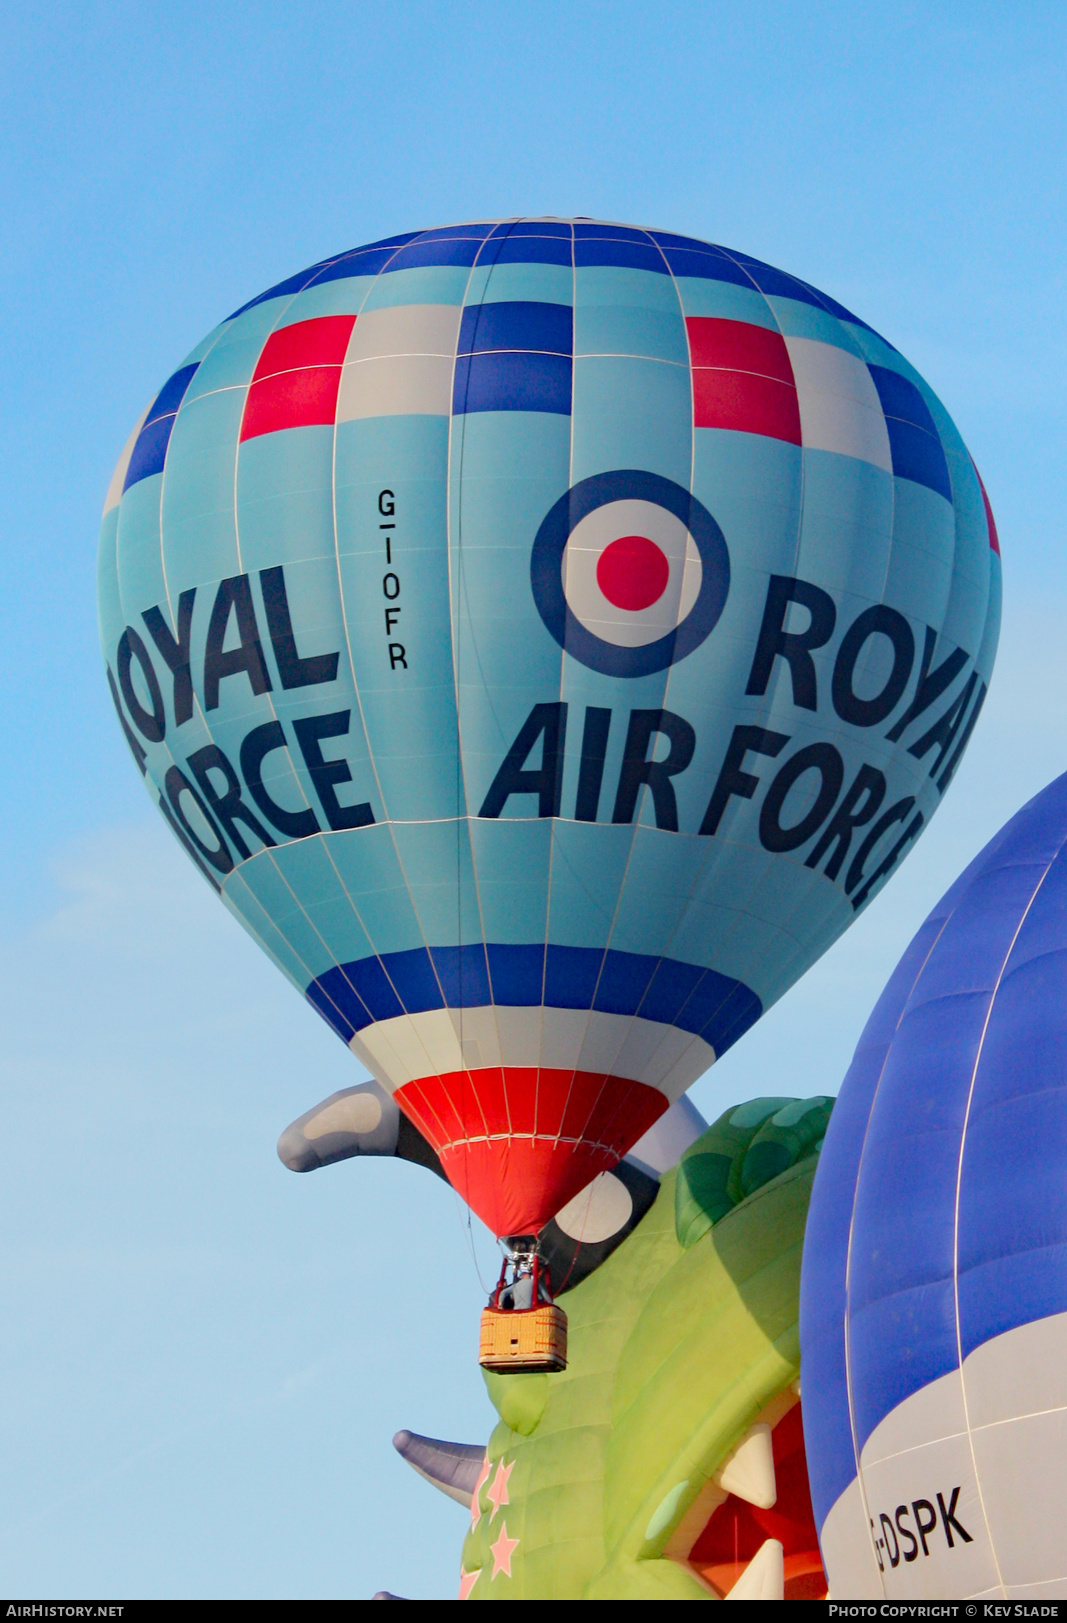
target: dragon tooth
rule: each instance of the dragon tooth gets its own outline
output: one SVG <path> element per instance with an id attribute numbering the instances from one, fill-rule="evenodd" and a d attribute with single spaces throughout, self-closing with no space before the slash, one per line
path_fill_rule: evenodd
<path id="1" fill-rule="evenodd" d="M 749 1429 L 713 1478 L 722 1489 L 760 1508 L 767 1509 L 775 1504 L 777 1496 L 771 1429 L 766 1422 L 758 1422 Z"/>
<path id="2" fill-rule="evenodd" d="M 784 1599 L 784 1560 L 783 1545 L 778 1540 L 770 1539 L 763 1543 L 739 1578 L 723 1599 L 730 1600 L 758 1600 L 767 1601 Z"/>

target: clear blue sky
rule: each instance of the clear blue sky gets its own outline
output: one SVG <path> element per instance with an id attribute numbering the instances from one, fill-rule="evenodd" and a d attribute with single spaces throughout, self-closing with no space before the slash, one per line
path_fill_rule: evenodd
<path id="1" fill-rule="evenodd" d="M 857 926 L 694 1092 L 706 1115 L 755 1092 L 836 1092 L 861 1025 L 904 944 L 950 879 L 1009 814 L 1067 763 L 1067 588 L 1063 298 L 1066 10 L 1059 4 L 769 3 L 764 0 L 362 4 L 14 4 L 0 24 L 3 295 L 0 598 L 3 608 L 3 1079 L 7 1140 L 1 1209 L 0 1591 L 21 1596 L 368 1596 L 381 1586 L 414 1598 L 454 1592 L 464 1513 L 411 1474 L 389 1446 L 397 1427 L 483 1441 L 493 1420 L 474 1361 L 480 1288 L 455 1198 L 432 1178 L 400 1163 L 346 1164 L 298 1179 L 274 1159 L 276 1133 L 322 1095 L 359 1078 L 353 1060 L 271 970 L 194 875 L 149 806 L 113 719 L 96 648 L 94 567 L 100 504 L 114 461 L 138 413 L 176 362 L 219 318 L 272 282 L 328 253 L 389 233 L 500 213 L 579 213 L 657 225 L 742 248 L 826 288 L 898 345 L 942 395 L 981 467 L 1001 528 L 1007 608 L 998 673 L 968 756 L 932 829 Z"/>

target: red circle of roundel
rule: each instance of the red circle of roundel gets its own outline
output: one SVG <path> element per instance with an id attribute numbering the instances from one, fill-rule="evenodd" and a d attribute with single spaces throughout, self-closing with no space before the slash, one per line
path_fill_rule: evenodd
<path id="1" fill-rule="evenodd" d="M 604 549 L 598 561 L 596 571 L 597 582 L 605 597 L 616 607 L 631 611 L 639 611 L 649 607 L 660 599 L 668 583 L 670 570 L 669 562 L 661 548 L 649 538 L 641 535 L 621 536 Z"/>

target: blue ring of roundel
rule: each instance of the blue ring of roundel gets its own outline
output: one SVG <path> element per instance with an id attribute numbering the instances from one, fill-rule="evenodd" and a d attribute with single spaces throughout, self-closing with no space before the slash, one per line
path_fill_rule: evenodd
<path id="1" fill-rule="evenodd" d="M 730 556 L 722 530 L 706 508 L 689 491 L 665 477 L 639 470 L 617 470 L 585 478 L 557 500 L 539 527 L 531 555 L 531 584 L 536 605 L 546 628 L 565 651 L 591 669 L 615 677 L 639 677 L 663 670 L 693 652 L 711 633 L 723 612 L 730 586 Z M 663 638 L 639 647 L 621 647 L 596 636 L 576 618 L 566 601 L 562 580 L 562 559 L 569 537 L 579 522 L 601 506 L 624 499 L 642 500 L 665 508 L 687 526 L 701 557 L 702 579 L 698 598 L 686 619 Z"/>

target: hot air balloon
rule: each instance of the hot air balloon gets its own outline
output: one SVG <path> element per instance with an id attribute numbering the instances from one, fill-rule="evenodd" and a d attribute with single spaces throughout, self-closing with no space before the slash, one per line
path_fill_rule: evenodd
<path id="1" fill-rule="evenodd" d="M 149 793 L 221 899 L 431 1143 L 452 1183 L 528 1272 L 539 1228 L 631 1145 L 830 945 L 879 889 L 934 811 L 972 731 L 992 669 L 999 613 L 999 562 L 993 521 L 974 467 L 941 403 L 895 349 L 831 298 L 751 257 L 686 237 L 587 220 L 515 219 L 406 233 L 324 260 L 253 299 L 212 332 L 165 382 L 131 435 L 106 496 L 99 569 L 101 639 L 112 697 Z"/>
<path id="2" fill-rule="evenodd" d="M 830 1124 L 812 1195 L 802 1270 L 801 1337 L 805 1432 L 813 1500 L 831 1592 L 854 1598 L 980 1598 L 1036 1602 L 1063 1597 L 1067 1573 L 1067 786 L 1067 775 L 1054 781 L 1003 828 L 937 904 L 903 956 L 865 1028 Z"/>

